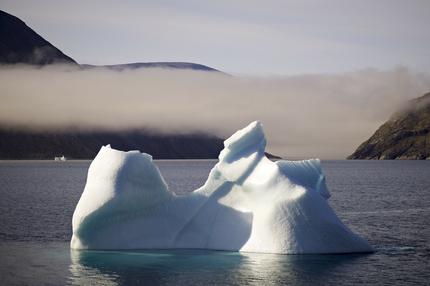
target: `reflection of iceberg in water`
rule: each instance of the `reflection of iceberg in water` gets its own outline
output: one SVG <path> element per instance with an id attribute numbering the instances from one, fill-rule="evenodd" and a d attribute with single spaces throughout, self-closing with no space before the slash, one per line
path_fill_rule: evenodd
<path id="1" fill-rule="evenodd" d="M 323 281 L 326 286 L 340 278 L 332 275 L 341 267 L 346 268 L 356 263 L 363 255 L 290 255 L 246 253 L 194 250 L 171 250 L 138 252 L 140 251 L 105 251 L 71 250 L 72 264 L 70 268 L 72 285 L 133 285 L 141 283 L 148 285 L 211 285 L 215 283 L 219 285 L 309 285 L 313 284 L 320 285 Z M 346 276 L 351 275 L 347 271 Z"/>
<path id="2" fill-rule="evenodd" d="M 75 251 L 71 250 L 71 264 L 69 268 L 71 274 L 69 278 L 72 285 L 101 285 L 112 286 L 119 285 L 117 280 L 118 276 L 111 270 L 107 268 L 97 264 L 97 262 L 93 260 L 85 260 L 85 256 L 81 256 L 84 252 Z"/>
<path id="3" fill-rule="evenodd" d="M 275 253 L 329 253 L 368 252 L 373 249 L 362 239 L 350 231 L 337 217 L 327 202 L 329 195 L 318 159 L 295 162 L 284 161 L 272 162 L 264 155 L 266 140 L 260 123 L 254 122 L 245 128 L 238 131 L 224 142 L 225 148 L 219 155 L 219 161 L 212 170 L 204 186 L 188 195 L 179 196 L 169 191 L 151 156 L 137 151 L 123 152 L 103 147 L 90 166 L 86 186 L 73 215 L 73 233 L 71 247 L 78 249 L 113 249 L 190 248 Z"/>

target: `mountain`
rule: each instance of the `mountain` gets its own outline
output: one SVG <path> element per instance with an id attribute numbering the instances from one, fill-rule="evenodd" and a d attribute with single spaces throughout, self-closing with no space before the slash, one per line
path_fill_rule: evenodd
<path id="1" fill-rule="evenodd" d="M 99 130 L 85 131 L 68 130 L 52 131 L 37 131 L 25 128 L 13 128 L 0 126 L 0 159 L 51 159 L 57 156 L 63 155 L 70 158 L 81 159 L 93 159 L 102 145 L 111 144 L 113 148 L 124 150 L 139 150 L 150 154 L 157 159 L 192 159 L 217 158 L 219 153 L 223 148 L 223 139 L 204 133 L 182 134 L 165 134 L 143 129 L 108 131 Z M 78 65 L 73 59 L 64 54 L 30 28 L 18 18 L 0 10 L 0 64 L 19 64 L 44 65 L 58 63 Z M 154 62 L 150 63 L 136 63 L 100 66 L 88 65 L 79 65 L 83 69 L 87 69 L 103 67 L 120 72 L 127 69 L 156 68 L 183 69 L 216 72 L 221 72 L 205 65 L 183 62 Z M 278 159 L 275 155 L 268 154 L 269 158 Z"/>
<path id="2" fill-rule="evenodd" d="M 203 133 L 185 134 L 163 134 L 143 129 L 122 131 L 103 131 L 99 130 L 85 131 L 36 131 L 24 128 L 8 128 L 0 126 L 0 159 L 51 159 L 55 156 L 65 155 L 66 157 L 80 159 L 93 159 L 102 145 L 111 144 L 115 148 L 123 150 L 131 150 L 135 149 L 149 153 L 157 159 L 176 159 L 217 158 L 218 154 L 223 148 L 223 140 L 217 137 Z M 73 59 L 62 52 L 39 35 L 18 18 L 0 10 L 0 64 L 18 64 L 45 65 L 57 63 L 78 65 Z M 137 63 L 102 66 L 116 71 L 128 69 L 152 68 L 190 69 L 195 70 L 220 72 L 212 68 L 200 64 L 181 62 L 156 62 L 152 63 Z M 96 68 L 99 66 L 85 65 L 79 65 L 83 69 Z"/>
<path id="3" fill-rule="evenodd" d="M 77 64 L 77 62 L 63 53 L 57 48 L 43 38 L 18 18 L 12 15 L 0 10 L 0 64 L 17 64 L 44 65 L 58 63 Z M 184 69 L 191 70 L 221 72 L 213 68 L 201 64 L 185 62 L 139 62 L 135 63 L 108 65 L 93 65 L 83 64 L 79 65 L 81 68 L 86 69 L 101 67 L 107 68 L 112 70 L 121 71 L 128 69 L 153 68 Z"/>
<path id="4" fill-rule="evenodd" d="M 79 159 L 93 159 L 101 147 L 101 146 L 109 144 L 114 148 L 122 150 L 139 150 L 150 154 L 156 159 L 198 159 L 217 158 L 219 153 L 223 148 L 223 139 L 213 136 L 201 133 L 187 134 L 163 134 L 145 130 L 107 131 L 39 131 L 18 129 L 0 128 L 0 159 L 53 159 L 54 157 L 63 155 L 68 158 Z"/>
<path id="5" fill-rule="evenodd" d="M 349 159 L 430 159 L 430 92 L 420 97 L 410 101 L 405 109 L 397 112 L 372 135 L 368 140 L 361 144 L 353 154 L 347 158 Z"/>
<path id="6" fill-rule="evenodd" d="M 183 69 L 202 71 L 217 72 L 221 72 L 213 68 L 200 64 L 185 62 L 142 62 L 138 63 L 121 64 L 111 65 L 92 65 L 84 64 L 80 66 L 85 69 L 98 68 L 103 67 L 101 68 L 106 68 L 117 71 L 129 70 L 133 70 L 143 68 L 159 68 L 176 69 L 180 69 L 185 70 Z"/>
<path id="7" fill-rule="evenodd" d="M 76 159 L 93 159 L 102 146 L 109 144 L 115 149 L 126 150 L 138 150 L 152 155 L 154 159 L 216 159 L 221 151 L 224 147 L 223 142 L 224 140 L 218 137 L 204 133 L 180 134 L 163 134 L 148 130 L 137 129 L 133 130 L 117 131 L 38 131 L 26 129 L 19 129 L 0 127 L 0 159 L 52 159 L 55 157 L 63 155 L 67 158 Z M 265 153 L 268 158 L 276 160 L 281 158 L 269 153 Z"/>
<path id="8" fill-rule="evenodd" d="M 18 18 L 12 15 L 0 10 L 0 64 L 17 64 L 44 65 L 57 63 L 66 64 L 72 64 L 76 66 L 77 62 L 63 53 L 57 48 L 43 38 Z M 109 65 L 103 65 L 99 66 L 84 64 L 79 65 L 82 69 L 87 69 L 100 67 L 104 67 L 112 70 L 121 71 L 128 69 L 153 68 L 182 69 L 191 70 L 220 72 L 216 69 L 200 64 L 185 62 L 141 62 L 135 63 Z"/>
<path id="9" fill-rule="evenodd" d="M 74 60 L 63 53 L 58 49 L 39 35 L 18 18 L 5 12 L 0 10 L 0 64 L 14 64 L 21 63 L 35 65 L 43 65 L 57 63 L 77 64 Z"/>

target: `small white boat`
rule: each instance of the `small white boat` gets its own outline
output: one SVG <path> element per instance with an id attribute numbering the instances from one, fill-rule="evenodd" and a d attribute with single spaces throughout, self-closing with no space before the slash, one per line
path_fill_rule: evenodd
<path id="1" fill-rule="evenodd" d="M 65 156 L 63 155 L 60 157 L 54 157 L 54 161 L 63 162 L 67 160 Z"/>

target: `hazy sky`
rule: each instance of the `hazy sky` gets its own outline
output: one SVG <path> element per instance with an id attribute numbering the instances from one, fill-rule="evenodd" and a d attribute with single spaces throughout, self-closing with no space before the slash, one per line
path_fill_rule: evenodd
<path id="1" fill-rule="evenodd" d="M 1 0 L 0 8 L 19 17 L 40 34 L 80 63 L 105 64 L 150 61 L 186 61 L 202 63 L 232 73 L 263 75 L 343 72 L 371 67 L 390 69 L 398 65 L 408 66 L 411 70 L 430 72 L 430 1 L 405 0 L 317 1 L 275 1 L 271 0 L 259 1 L 246 0 L 188 1 L 130 1 L 89 1 L 77 0 L 73 1 L 43 0 L 33 1 Z"/>

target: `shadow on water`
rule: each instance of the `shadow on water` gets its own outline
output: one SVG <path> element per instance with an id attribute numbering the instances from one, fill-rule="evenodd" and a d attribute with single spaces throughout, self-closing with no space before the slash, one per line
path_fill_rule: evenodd
<path id="1" fill-rule="evenodd" d="M 313 283 L 320 285 L 325 283 L 330 284 L 333 278 L 333 272 L 342 273 L 341 268 L 358 262 L 367 255 L 283 255 L 197 250 L 165 250 L 143 251 L 80 251 L 72 250 L 71 252 L 70 283 L 78 285 L 134 285 L 138 284 L 153 285 L 238 285 L 279 285 L 283 284 L 306 285 Z"/>

